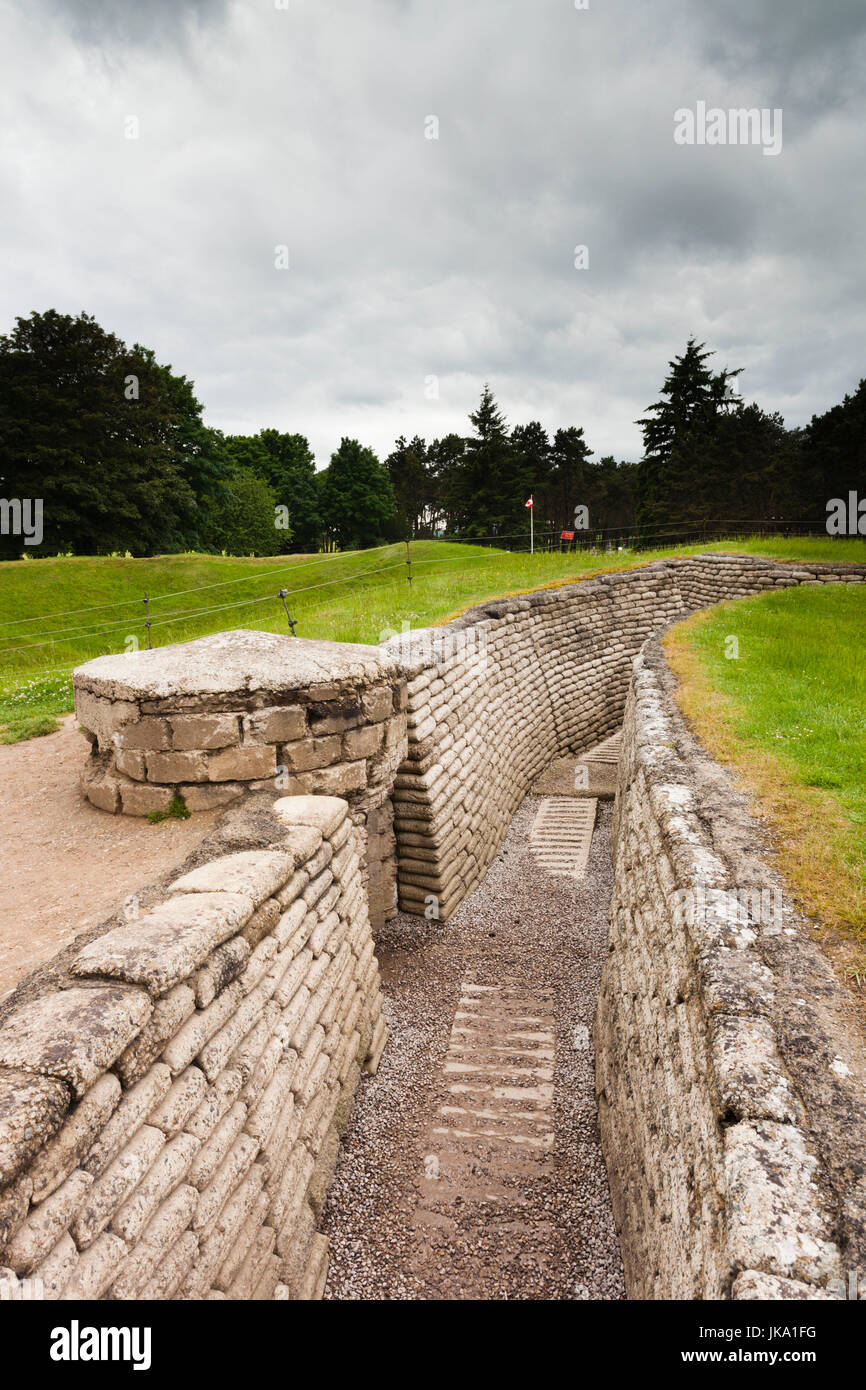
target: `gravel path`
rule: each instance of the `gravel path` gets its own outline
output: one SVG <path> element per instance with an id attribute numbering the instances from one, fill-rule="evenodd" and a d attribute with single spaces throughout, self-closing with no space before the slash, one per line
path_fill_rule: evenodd
<path id="1" fill-rule="evenodd" d="M 506 842 L 483 882 L 446 925 L 402 914 L 380 934 L 378 949 L 392 1034 L 377 1076 L 362 1082 L 322 1224 L 331 1242 L 327 1299 L 618 1299 L 624 1297 L 621 1264 L 597 1134 L 590 1036 L 601 969 L 607 953 L 607 914 L 612 878 L 609 845 L 611 802 L 600 802 L 586 877 L 581 881 L 552 877 L 534 863 L 527 839 L 539 802 L 528 797 L 514 819 Z M 522 1071 L 522 1090 L 504 1084 L 502 1066 Z"/>

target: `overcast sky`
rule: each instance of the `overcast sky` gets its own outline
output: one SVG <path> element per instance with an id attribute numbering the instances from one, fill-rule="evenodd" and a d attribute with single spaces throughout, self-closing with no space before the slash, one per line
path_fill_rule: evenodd
<path id="1" fill-rule="evenodd" d="M 796 425 L 835 403 L 866 374 L 866 159 L 866 5 L 863 0 L 592 0 L 579 11 L 572 0 L 286 0 L 81 0 L 0 0 L 0 332 L 34 310 L 87 311 L 127 341 L 140 341 L 193 380 L 208 423 L 232 433 L 272 426 L 307 434 L 322 466 L 343 435 L 356 436 L 385 456 L 398 434 L 460 432 L 488 379 L 510 423 L 581 424 L 596 455 L 638 458 L 641 439 L 633 421 L 657 395 L 668 361 L 693 333 L 717 350 L 716 366 L 744 367 L 741 391 Z M 756 146 L 682 146 L 674 142 L 674 111 L 712 106 L 783 109 L 783 149 L 773 158 Z M 588 246 L 589 269 L 574 268 L 577 245 Z M 289 269 L 275 267 L 275 247 L 288 246 Z"/>

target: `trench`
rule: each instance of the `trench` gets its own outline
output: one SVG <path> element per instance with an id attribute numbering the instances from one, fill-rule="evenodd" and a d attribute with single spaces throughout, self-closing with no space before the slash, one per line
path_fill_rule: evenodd
<path id="1" fill-rule="evenodd" d="M 507 837 L 484 879 L 446 924 L 401 913 L 378 932 L 377 946 L 391 1038 L 377 1074 L 360 1088 L 323 1215 L 331 1256 L 326 1299 L 540 1300 L 617 1299 L 625 1297 L 622 1266 L 597 1128 L 592 1030 L 607 942 L 612 876 L 610 849 L 611 800 L 600 799 L 584 877 L 559 876 L 542 865 L 529 840 L 542 802 L 529 794 L 515 813 Z"/>

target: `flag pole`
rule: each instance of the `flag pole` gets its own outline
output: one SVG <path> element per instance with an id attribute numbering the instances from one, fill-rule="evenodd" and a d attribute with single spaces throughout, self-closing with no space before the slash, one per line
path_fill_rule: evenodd
<path id="1" fill-rule="evenodd" d="M 531 555 L 534 554 L 534 507 L 530 507 L 531 535 Z"/>

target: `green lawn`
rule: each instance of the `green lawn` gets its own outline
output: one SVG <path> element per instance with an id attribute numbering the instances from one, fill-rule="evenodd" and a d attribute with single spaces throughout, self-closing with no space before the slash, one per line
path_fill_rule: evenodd
<path id="1" fill-rule="evenodd" d="M 850 929 L 862 944 L 866 939 L 866 586 L 786 590 L 736 603 L 723 604 L 691 618 L 668 634 L 664 644 L 680 682 L 681 705 L 710 751 L 734 765 L 757 796 L 763 812 L 778 831 L 779 862 L 806 907 L 832 924 Z M 736 638 L 738 656 L 725 655 L 734 648 L 730 638 Z"/>
<path id="2" fill-rule="evenodd" d="M 153 645 L 164 645 L 235 627 L 287 632 L 285 613 L 276 593 L 285 586 L 299 636 L 372 643 L 391 631 L 428 626 L 484 599 L 581 578 L 600 571 L 640 565 L 662 556 L 723 549 L 762 554 L 781 559 L 846 559 L 866 561 L 866 541 L 819 539 L 738 541 L 664 550 L 602 554 L 522 554 L 442 542 L 412 542 L 412 585 L 407 584 L 406 545 L 393 545 L 357 553 L 251 559 L 181 554 L 154 559 L 64 558 L 0 563 L 0 724 L 7 728 L 6 738 L 26 736 L 51 727 L 50 718 L 72 710 L 71 668 L 92 657 L 146 643 L 143 596 L 148 593 Z"/>

